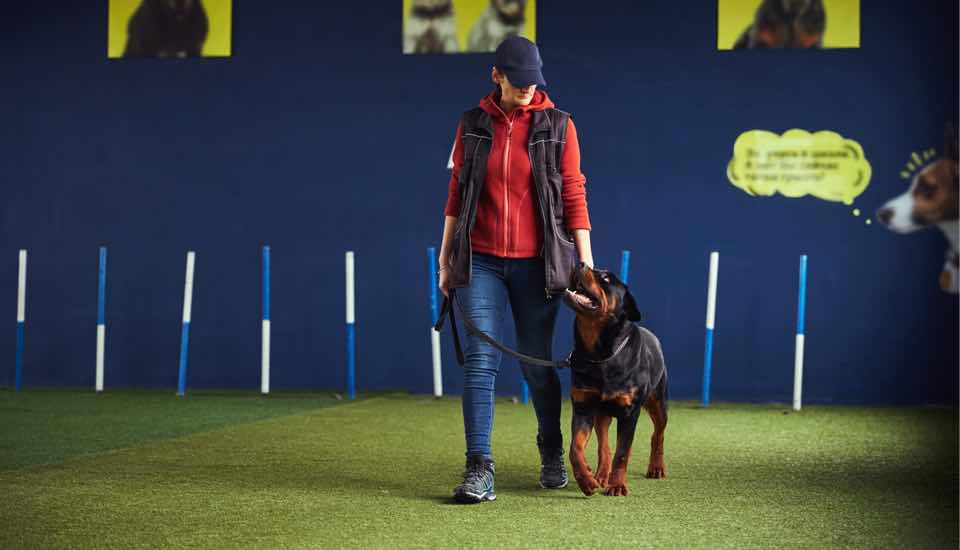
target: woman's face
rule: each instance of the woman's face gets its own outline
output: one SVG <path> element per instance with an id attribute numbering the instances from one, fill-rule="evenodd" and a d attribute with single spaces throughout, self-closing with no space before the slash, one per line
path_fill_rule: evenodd
<path id="1" fill-rule="evenodd" d="M 515 107 L 529 105 L 533 98 L 537 87 L 536 83 L 524 88 L 519 88 L 512 85 L 504 74 L 500 72 L 494 67 L 492 73 L 492 80 L 501 87 L 501 102 Z"/>

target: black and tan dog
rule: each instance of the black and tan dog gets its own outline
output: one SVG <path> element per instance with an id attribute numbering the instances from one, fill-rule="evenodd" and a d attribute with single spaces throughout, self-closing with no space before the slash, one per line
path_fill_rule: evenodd
<path id="1" fill-rule="evenodd" d="M 575 312 L 575 346 L 571 356 L 573 414 L 570 459 L 575 479 L 584 494 L 590 495 L 601 489 L 609 496 L 624 496 L 628 495 L 627 468 L 638 418 L 645 407 L 654 424 L 647 478 L 666 478 L 664 458 L 664 433 L 667 422 L 667 376 L 660 342 L 652 332 L 633 323 L 641 319 L 635 301 L 628 288 L 611 273 L 581 265 L 574 273 L 571 286 L 565 293 L 564 300 Z M 597 432 L 599 457 L 596 473 L 589 468 L 583 452 L 593 430 Z M 611 456 L 608 439 L 608 430 L 614 418 L 617 418 L 617 440 L 615 454 Z"/>
<path id="2" fill-rule="evenodd" d="M 128 39 L 123 57 L 180 58 L 201 56 L 209 28 L 208 16 L 200 0 L 143 0 L 128 22 Z"/>
<path id="3" fill-rule="evenodd" d="M 764 0 L 755 12 L 754 21 L 741 35 L 735 43 L 732 49 L 800 48 L 820 48 L 826 28 L 826 15 L 822 0 Z"/>

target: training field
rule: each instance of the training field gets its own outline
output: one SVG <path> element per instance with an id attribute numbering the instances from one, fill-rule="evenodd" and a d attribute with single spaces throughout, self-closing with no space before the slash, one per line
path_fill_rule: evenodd
<path id="1" fill-rule="evenodd" d="M 247 393 L 195 392 L 179 401 L 169 392 L 81 392 L 32 390 L 18 395 L 4 389 L 0 394 L 0 548 L 260 547 L 311 548 L 367 547 L 720 548 L 866 548 L 958 548 L 958 426 L 956 409 L 816 407 L 785 415 L 785 406 L 719 404 L 706 411 L 689 402 L 672 402 L 666 438 L 667 480 L 644 480 L 650 427 L 646 419 L 638 433 L 630 470 L 630 497 L 583 497 L 573 483 L 565 490 L 547 491 L 537 488 L 538 457 L 534 442 L 535 424 L 532 408 L 498 399 L 494 431 L 498 501 L 474 506 L 453 505 L 449 497 L 464 463 L 459 399 L 394 394 L 363 395 L 355 402 L 337 401 L 327 394 L 277 394 L 265 399 Z M 569 403 L 563 421 L 568 436 Z"/>

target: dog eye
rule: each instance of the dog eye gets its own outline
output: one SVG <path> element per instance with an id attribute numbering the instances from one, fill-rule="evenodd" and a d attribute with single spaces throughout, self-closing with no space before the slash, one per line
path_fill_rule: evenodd
<path id="1" fill-rule="evenodd" d="M 933 185 L 932 185 L 925 181 L 919 181 L 917 186 L 916 191 L 919 195 L 925 198 L 931 198 L 935 195 L 937 188 Z"/>

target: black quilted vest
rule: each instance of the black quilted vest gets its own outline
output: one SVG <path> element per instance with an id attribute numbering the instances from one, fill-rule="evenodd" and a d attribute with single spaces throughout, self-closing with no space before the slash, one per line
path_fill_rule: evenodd
<path id="1" fill-rule="evenodd" d="M 561 292 L 569 286 L 571 274 L 576 263 L 575 244 L 564 223 L 563 203 L 561 199 L 562 179 L 559 169 L 569 114 L 556 109 L 533 111 L 528 144 L 528 154 L 532 167 L 533 183 L 543 230 L 543 246 L 540 254 L 545 260 L 545 291 L 548 296 Z M 470 236 L 476 220 L 477 205 L 486 180 L 486 169 L 493 136 L 491 116 L 478 107 L 464 113 L 461 120 L 464 157 L 459 177 L 461 212 L 454 232 L 449 261 L 451 265 L 450 286 L 455 288 L 468 286 L 471 278 L 472 252 Z"/>

